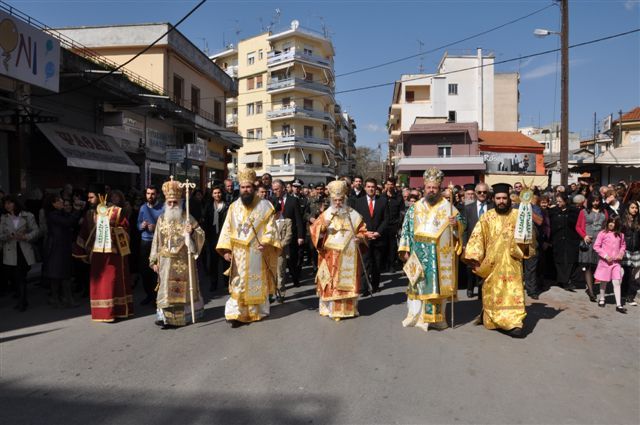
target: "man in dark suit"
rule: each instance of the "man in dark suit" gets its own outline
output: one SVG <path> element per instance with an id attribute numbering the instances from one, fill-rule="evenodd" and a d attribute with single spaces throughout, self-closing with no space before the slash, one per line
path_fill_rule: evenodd
<path id="1" fill-rule="evenodd" d="M 388 207 L 386 198 L 382 197 L 376 197 L 377 182 L 374 178 L 370 178 L 365 181 L 364 191 L 367 195 L 356 199 L 355 210 L 362 216 L 367 228 L 368 249 L 364 257 L 364 261 L 372 288 L 373 293 L 378 292 L 380 283 L 380 267 L 385 250 L 385 238 L 388 222 Z M 363 293 L 364 296 L 369 295 L 369 290 L 365 289 Z"/>
<path id="2" fill-rule="evenodd" d="M 393 272 L 394 266 L 399 265 L 400 261 L 398 255 L 398 233 L 402 224 L 402 220 L 404 209 L 404 201 L 400 192 L 396 191 L 396 182 L 395 178 L 390 176 L 386 179 L 385 183 L 384 190 L 380 197 L 387 201 L 388 211 L 388 222 L 387 233 L 385 237 L 386 254 L 383 257 L 383 270 L 386 272 Z"/>
<path id="3" fill-rule="evenodd" d="M 215 250 L 223 225 L 225 221 L 229 205 L 224 201 L 222 188 L 215 186 L 212 190 L 212 199 L 205 207 L 203 216 L 206 245 L 209 256 L 209 267 L 210 291 L 213 292 L 219 287 L 223 288 L 227 286 L 228 278 L 223 274 L 229 268 L 229 263 Z"/>
<path id="4" fill-rule="evenodd" d="M 239 197 L 239 191 L 234 189 L 234 184 L 232 179 L 224 179 L 224 186 L 223 199 L 225 203 L 229 206 L 233 202 Z"/>
<path id="5" fill-rule="evenodd" d="M 475 202 L 465 205 L 462 214 L 466 223 L 466 227 L 463 236 L 463 242 L 465 247 L 480 217 L 489 210 L 495 208 L 492 202 L 488 201 L 489 187 L 484 183 L 478 183 L 475 187 L 475 192 L 476 198 Z M 477 277 L 472 271 L 470 267 L 466 267 L 467 293 L 468 297 L 474 297 L 474 287 L 478 285 L 478 281 Z"/>
<path id="6" fill-rule="evenodd" d="M 353 179 L 352 187 L 349 193 L 348 200 L 348 205 L 355 209 L 356 200 L 366 195 L 363 186 L 363 178 L 357 174 Z"/>
<path id="7" fill-rule="evenodd" d="M 280 217 L 291 219 L 292 225 L 292 234 L 287 265 L 295 287 L 300 287 L 300 273 L 301 269 L 298 264 L 299 248 L 304 243 L 305 237 L 305 229 L 300 208 L 296 197 L 287 195 L 284 182 L 279 179 L 275 179 L 271 184 L 271 188 L 273 192 L 272 202 L 276 211 L 276 219 Z"/>

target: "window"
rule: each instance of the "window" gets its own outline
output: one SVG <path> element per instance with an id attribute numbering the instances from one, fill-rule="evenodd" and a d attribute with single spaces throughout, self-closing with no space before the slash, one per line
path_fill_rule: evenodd
<path id="1" fill-rule="evenodd" d="M 313 81 L 313 77 L 314 77 L 312 73 L 306 73 L 305 77 L 305 81 L 311 82 Z"/>
<path id="2" fill-rule="evenodd" d="M 256 107 L 254 108 L 256 109 L 255 113 L 258 114 L 262 114 L 263 112 L 263 103 L 264 102 L 260 101 L 255 103 Z"/>
<path id="3" fill-rule="evenodd" d="M 289 165 L 291 162 L 291 154 L 289 153 L 284 153 L 283 156 L 282 160 L 284 165 Z"/>
<path id="4" fill-rule="evenodd" d="M 254 103 L 250 103 L 246 105 L 247 107 L 247 114 L 248 116 L 256 114 L 255 113 L 255 105 Z"/>
<path id="5" fill-rule="evenodd" d="M 456 116 L 456 111 L 448 111 L 448 121 L 451 122 L 456 122 L 457 114 Z"/>
<path id="6" fill-rule="evenodd" d="M 405 95 L 405 99 L 407 103 L 411 103 L 414 101 L 415 97 L 414 91 L 406 91 Z"/>
<path id="7" fill-rule="evenodd" d="M 256 78 L 256 88 L 259 89 L 263 87 L 263 77 L 262 75 L 258 75 Z"/>
<path id="8" fill-rule="evenodd" d="M 282 103 L 281 103 L 283 107 L 287 107 L 289 106 L 291 102 L 291 98 L 289 97 L 284 97 L 286 98 L 282 98 Z"/>
<path id="9" fill-rule="evenodd" d="M 214 123 L 218 125 L 222 125 L 222 103 L 219 101 L 214 101 Z"/>
<path id="10" fill-rule="evenodd" d="M 313 100 L 311 99 L 304 99 L 303 107 L 305 111 L 306 110 L 312 111 L 313 109 Z"/>
<path id="11" fill-rule="evenodd" d="M 456 83 L 451 83 L 453 84 L 448 84 L 448 94 L 451 95 L 458 95 L 458 84 Z"/>
<path id="12" fill-rule="evenodd" d="M 438 157 L 442 158 L 446 158 L 451 157 L 451 146 L 449 145 L 442 145 L 438 146 Z"/>
<path id="13" fill-rule="evenodd" d="M 251 65 L 255 64 L 255 52 L 251 52 L 247 54 L 247 65 Z"/>
<path id="14" fill-rule="evenodd" d="M 264 55 L 263 49 L 260 49 L 258 52 L 258 60 L 262 60 L 263 58 L 263 53 Z"/>
<path id="15" fill-rule="evenodd" d="M 291 135 L 292 133 L 290 125 L 283 125 L 282 128 L 282 136 L 285 137 Z"/>
<path id="16" fill-rule="evenodd" d="M 311 126 L 304 126 L 304 137 L 313 137 L 313 127 Z"/>
<path id="17" fill-rule="evenodd" d="M 303 51 L 304 55 L 312 56 L 313 55 L 313 51 L 312 48 L 308 47 L 304 47 Z"/>
<path id="18" fill-rule="evenodd" d="M 200 109 L 200 89 L 195 86 L 191 85 L 191 110 L 196 113 L 198 113 Z"/>
<path id="19" fill-rule="evenodd" d="M 184 81 L 181 77 L 176 74 L 174 74 L 173 81 L 173 90 L 174 100 L 176 104 L 182 105 L 182 103 L 184 96 Z"/>
<path id="20" fill-rule="evenodd" d="M 250 129 L 248 130 L 247 131 L 247 139 L 252 140 L 254 140 L 256 136 L 255 135 L 255 131 L 254 129 Z"/>
<path id="21" fill-rule="evenodd" d="M 305 159 L 305 164 L 313 164 L 313 158 L 311 153 L 308 153 Z"/>
<path id="22" fill-rule="evenodd" d="M 253 77 L 247 79 L 247 90 L 253 90 L 255 87 L 255 78 Z"/>
<path id="23" fill-rule="evenodd" d="M 263 137 L 263 129 L 261 128 L 256 128 L 255 131 L 255 135 L 256 139 L 257 139 L 261 140 Z"/>

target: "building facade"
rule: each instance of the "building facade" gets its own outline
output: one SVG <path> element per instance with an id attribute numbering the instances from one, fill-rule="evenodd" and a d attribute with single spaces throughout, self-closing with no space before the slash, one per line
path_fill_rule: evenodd
<path id="1" fill-rule="evenodd" d="M 243 40 L 210 58 L 230 75 L 238 80 L 238 98 L 227 99 L 228 112 L 226 117 L 227 125 L 234 126 L 245 142 L 238 153 L 234 168 L 248 166 L 256 169 L 258 174 L 269 173 L 274 177 L 286 180 L 297 178 L 310 182 L 331 180 L 341 171 L 349 169 L 354 149 L 348 147 L 355 142 L 353 118 L 345 118 L 335 100 L 334 49 L 331 41 L 323 34 L 302 27 L 294 20 L 290 27 L 281 31 L 263 33 Z"/>
<path id="2" fill-rule="evenodd" d="M 520 76 L 516 73 L 495 74 L 493 65 L 495 58 L 493 54 L 485 54 L 481 49 L 477 49 L 476 54 L 458 55 L 444 54 L 435 74 L 405 74 L 394 85 L 393 97 L 388 116 L 389 148 L 389 165 L 391 169 L 397 169 L 398 162 L 402 157 L 404 150 L 400 145 L 402 133 L 409 130 L 415 123 L 477 123 L 478 129 L 488 131 L 517 131 L 519 95 L 518 86 Z"/>
<path id="3" fill-rule="evenodd" d="M 124 149 L 135 155 L 139 150 L 139 144 L 144 145 L 146 151 L 142 161 L 146 161 L 145 173 L 149 179 L 158 181 L 172 173 L 179 178 L 188 178 L 203 187 L 221 181 L 226 175 L 229 156 L 227 151 L 241 146 L 242 142 L 233 131 L 226 128 L 226 98 L 236 96 L 237 88 L 233 79 L 219 67 L 210 61 L 206 55 L 182 34 L 167 23 L 94 27 L 63 28 L 56 30 L 61 36 L 74 40 L 112 63 L 120 65 L 130 60 L 143 49 L 165 34 L 153 47 L 125 65 L 125 69 L 133 75 L 138 76 L 153 92 L 148 94 L 139 94 L 147 100 L 141 105 L 137 101 L 130 104 L 106 103 L 104 107 L 104 133 L 120 140 Z M 174 158 L 167 163 L 166 151 L 184 149 L 184 159 Z"/>

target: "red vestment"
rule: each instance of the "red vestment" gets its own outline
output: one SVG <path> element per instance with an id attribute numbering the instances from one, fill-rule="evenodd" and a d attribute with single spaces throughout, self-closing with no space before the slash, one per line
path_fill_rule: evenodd
<path id="1" fill-rule="evenodd" d="M 117 228 L 122 228 L 128 235 L 128 221 L 122 214 L 121 208 L 112 205 L 108 210 L 109 223 L 112 243 L 111 252 L 93 252 L 95 238 L 97 215 L 95 210 L 88 211 L 83 220 L 73 251 L 74 257 L 82 259 L 90 264 L 90 297 L 92 321 L 112 322 L 117 318 L 126 318 L 133 315 L 133 299 L 127 255 L 120 255 L 119 244 L 115 233 Z"/>

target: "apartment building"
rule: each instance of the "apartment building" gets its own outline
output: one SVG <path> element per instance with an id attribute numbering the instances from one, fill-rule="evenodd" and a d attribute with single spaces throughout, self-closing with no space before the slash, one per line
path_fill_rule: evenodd
<path id="1" fill-rule="evenodd" d="M 448 53 L 444 54 L 434 74 L 405 74 L 395 83 L 392 100 L 388 115 L 389 147 L 389 159 L 392 169 L 396 168 L 404 150 L 399 145 L 402 132 L 409 131 L 419 120 L 421 124 L 456 123 L 477 123 L 479 131 L 517 131 L 519 94 L 518 89 L 519 77 L 517 73 L 496 74 L 493 66 L 496 57 L 491 53 L 483 53 L 482 49 L 477 49 L 476 54 L 453 55 Z"/>
<path id="2" fill-rule="evenodd" d="M 269 173 L 275 178 L 287 180 L 299 178 L 306 182 L 324 181 L 335 178 L 338 166 L 347 158 L 351 158 L 355 151 L 347 148 L 349 143 L 341 144 L 345 137 L 355 144 L 355 136 L 338 132 L 337 126 L 344 122 L 344 118 L 335 100 L 334 49 L 331 41 L 323 34 L 300 26 L 296 20 L 289 27 L 281 31 L 267 32 L 242 40 L 238 44 L 212 56 L 211 59 L 231 76 L 238 80 L 238 98 L 227 99 L 227 125 L 236 129 L 245 142 L 238 151 L 236 167 L 252 166 L 258 174 Z M 355 125 L 350 117 L 346 119 L 351 124 L 344 126 L 353 132 Z"/>

